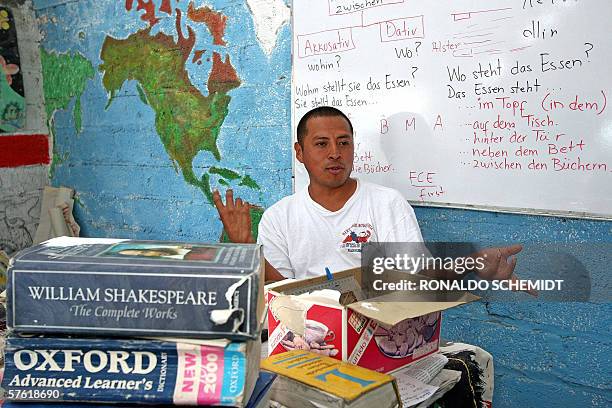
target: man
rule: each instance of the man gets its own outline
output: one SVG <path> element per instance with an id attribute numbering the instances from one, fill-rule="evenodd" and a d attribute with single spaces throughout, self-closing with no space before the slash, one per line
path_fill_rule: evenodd
<path id="1" fill-rule="evenodd" d="M 309 175 L 310 182 L 307 188 L 281 200 L 266 210 L 259 225 L 258 242 L 262 244 L 266 261 L 266 280 L 277 280 L 289 277 L 302 278 L 323 275 L 326 267 L 335 272 L 360 265 L 361 247 L 365 242 L 423 242 L 422 236 L 412 208 L 396 190 L 351 178 L 354 153 L 353 130 L 350 120 L 340 111 L 331 107 L 320 107 L 310 111 L 303 116 L 297 127 L 297 141 L 294 146 L 297 159 L 304 165 Z M 250 228 L 249 204 L 238 198 L 234 202 L 232 190 L 227 190 L 225 206 L 218 191 L 213 192 L 213 199 L 229 238 L 235 242 L 254 242 Z M 478 272 L 479 277 L 486 279 L 517 279 L 512 273 L 517 259 L 510 257 L 521 251 L 520 245 L 501 248 L 491 248 L 477 253 L 486 259 L 485 267 Z M 431 271 L 430 275 L 438 277 L 455 277 L 443 271 Z"/>

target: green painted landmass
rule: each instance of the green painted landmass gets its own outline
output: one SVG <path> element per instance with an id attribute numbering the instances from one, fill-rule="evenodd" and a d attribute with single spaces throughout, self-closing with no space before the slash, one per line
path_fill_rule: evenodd
<path id="1" fill-rule="evenodd" d="M 69 156 L 69 152 L 64 152 L 64 153 L 60 155 L 58 151 L 57 153 L 56 147 L 56 143 L 54 143 L 54 145 L 52 155 L 52 160 L 51 165 L 49 171 L 49 179 L 53 179 L 55 172 L 55 167 L 65 162 L 67 162 Z"/>
<path id="2" fill-rule="evenodd" d="M 260 186 L 248 175 L 245 175 L 240 182 L 239 185 L 248 187 L 252 189 L 260 190 Z"/>
<path id="3" fill-rule="evenodd" d="M 109 93 L 109 104 L 125 82 L 129 80 L 136 80 L 142 88 L 146 100 L 155 112 L 155 126 L 165 148 L 173 162 L 177 164 L 184 178 L 188 183 L 199 187 L 211 203 L 210 178 L 206 173 L 200 180 L 195 175 L 192 164 L 195 157 L 202 151 L 208 151 L 219 161 L 220 154 L 216 144 L 220 129 L 228 113 L 228 107 L 231 97 L 226 93 L 239 86 L 240 82 L 227 57 L 224 63 L 215 52 L 208 84 L 209 95 L 205 96 L 192 84 L 185 68 L 185 61 L 189 54 L 176 43 L 171 36 L 159 33 L 152 37 L 149 28 L 137 32 L 124 39 L 106 37 L 101 50 L 102 63 L 99 68 L 103 75 L 103 85 Z"/>
<path id="4" fill-rule="evenodd" d="M 82 113 L 81 100 L 87 81 L 94 79 L 95 71 L 91 62 L 77 52 L 71 53 L 63 53 L 49 52 L 41 47 L 41 60 L 43 83 L 43 90 L 48 127 L 52 138 L 55 136 L 54 115 L 57 110 L 63 110 L 67 109 L 71 101 L 76 98 L 73 110 L 74 123 L 77 134 L 82 131 Z M 53 177 L 55 166 L 67 160 L 68 154 L 59 155 L 57 151 L 57 143 L 53 142 L 53 157 L 50 169 L 50 177 Z"/>
<path id="5" fill-rule="evenodd" d="M 76 99 L 74 108 L 73 113 L 75 128 L 78 134 L 82 129 L 82 114 L 81 101 L 80 97 L 76 98 Z"/>
<path id="6" fill-rule="evenodd" d="M 200 183 L 202 191 L 203 191 L 208 201 L 211 203 L 213 202 L 212 192 L 210 186 L 210 174 L 208 173 L 204 173 L 201 178 L 201 183 Z"/>
<path id="7" fill-rule="evenodd" d="M 236 172 L 230 169 L 214 167 L 209 168 L 209 173 L 214 174 L 220 175 L 222 177 L 226 179 L 233 180 L 240 178 L 240 175 Z"/>
<path id="8" fill-rule="evenodd" d="M 78 134 L 82 130 L 81 107 L 81 97 L 85 89 L 87 81 L 94 78 L 95 72 L 92 63 L 79 53 L 62 53 L 48 52 L 43 48 L 41 48 L 41 59 L 43 82 L 43 89 L 47 119 L 53 133 L 53 116 L 55 111 L 67 109 L 71 101 L 75 98 L 76 100 L 73 112 L 75 127 Z"/>

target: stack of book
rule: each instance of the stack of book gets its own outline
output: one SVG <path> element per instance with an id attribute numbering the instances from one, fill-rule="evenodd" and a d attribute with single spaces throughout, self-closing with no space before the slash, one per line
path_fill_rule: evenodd
<path id="1" fill-rule="evenodd" d="M 8 403 L 25 408 L 23 401 L 74 403 L 129 403 L 232 406 L 237 407 L 264 406 L 274 376 L 259 374 L 260 344 L 259 337 L 265 308 L 263 301 L 263 259 L 260 246 L 241 244 L 191 244 L 170 242 L 72 238 L 60 237 L 22 251 L 12 259 L 8 275 L 7 318 L 9 333 L 6 340 L 5 369 L 2 383 Z"/>

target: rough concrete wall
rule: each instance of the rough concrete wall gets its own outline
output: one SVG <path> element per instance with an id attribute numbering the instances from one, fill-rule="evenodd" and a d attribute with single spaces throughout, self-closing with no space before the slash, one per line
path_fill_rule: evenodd
<path id="1" fill-rule="evenodd" d="M 42 190 L 48 183 L 48 166 L 44 164 L 32 164 L 34 165 L 0 167 L 0 249 L 10 253 L 30 245 L 37 226 L 40 214 L 40 205 Z M 39 53 L 40 37 L 34 17 L 31 1 L 6 1 L 2 3 L 11 10 L 16 21 L 18 42 L 26 103 L 26 127 L 18 133 L 20 138 L 27 139 L 33 134 L 47 135 L 42 92 L 40 54 Z M 0 137 L 7 137 L 7 134 L 0 134 Z"/>
<path id="2" fill-rule="evenodd" d="M 611 373 L 608 356 L 612 350 L 611 303 L 546 303 L 534 301 L 522 303 L 483 302 L 467 305 L 445 312 L 443 319 L 443 338 L 479 345 L 494 355 L 495 377 L 494 407 L 608 407 L 612 404 Z M 522 243 L 528 245 L 543 243 L 612 243 L 612 222 L 518 215 L 449 209 L 415 208 L 426 241 L 477 241 L 485 246 L 503 243 Z M 598 288 L 609 291 L 611 280 L 608 266 L 591 278 L 594 291 Z M 594 252 L 582 257 L 601 265 L 603 254 Z M 605 250 L 602 245 L 597 245 L 598 250 Z M 522 259 L 519 253 L 517 269 Z M 607 294 L 596 298 L 610 298 Z"/>

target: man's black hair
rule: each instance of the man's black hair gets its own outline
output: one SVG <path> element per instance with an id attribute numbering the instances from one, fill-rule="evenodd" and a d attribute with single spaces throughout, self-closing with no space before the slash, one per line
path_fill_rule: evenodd
<path id="1" fill-rule="evenodd" d="M 348 122 L 351 134 L 353 134 L 353 128 L 352 124 L 350 120 L 343 112 L 336 108 L 328 106 L 321 106 L 311 110 L 304 115 L 300 120 L 297 127 L 297 140 L 300 146 L 304 147 L 303 141 L 307 133 L 307 123 L 309 119 L 319 117 L 342 117 Z"/>

